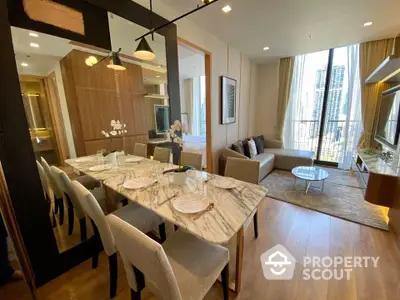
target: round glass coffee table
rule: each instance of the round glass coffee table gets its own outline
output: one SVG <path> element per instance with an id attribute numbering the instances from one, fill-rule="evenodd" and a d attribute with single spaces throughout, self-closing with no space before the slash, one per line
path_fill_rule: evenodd
<path id="1" fill-rule="evenodd" d="M 295 178 L 294 183 L 294 187 L 296 184 L 297 178 L 305 180 L 306 183 L 305 188 L 305 193 L 307 194 L 309 188 L 311 183 L 315 181 L 321 181 L 321 192 L 323 192 L 324 188 L 324 182 L 328 177 L 329 173 L 321 168 L 313 166 L 300 166 L 293 169 L 292 170 L 292 174 L 293 174 Z"/>

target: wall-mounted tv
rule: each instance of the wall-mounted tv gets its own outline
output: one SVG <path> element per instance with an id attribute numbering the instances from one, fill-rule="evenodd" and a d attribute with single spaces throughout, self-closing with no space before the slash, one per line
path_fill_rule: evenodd
<path id="1" fill-rule="evenodd" d="M 169 117 L 170 114 L 168 105 L 156 105 L 158 104 L 154 105 L 154 112 L 155 118 L 156 132 L 157 134 L 161 134 L 165 133 L 169 131 L 170 122 Z"/>
<path id="2" fill-rule="evenodd" d="M 400 85 L 385 91 L 382 95 L 382 99 L 379 111 L 379 115 L 378 120 L 375 137 L 375 141 L 376 140 L 394 150 L 396 150 L 398 145 L 400 129 Z"/>

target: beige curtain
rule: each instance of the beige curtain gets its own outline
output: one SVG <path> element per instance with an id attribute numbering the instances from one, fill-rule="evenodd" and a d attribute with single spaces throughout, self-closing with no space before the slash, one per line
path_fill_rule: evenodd
<path id="1" fill-rule="evenodd" d="M 358 144 L 360 148 L 376 148 L 376 143 L 374 140 L 375 131 L 379 108 L 380 100 L 380 96 L 383 91 L 391 87 L 392 85 L 386 83 L 368 84 L 364 84 L 366 79 L 383 61 L 387 57 L 392 54 L 393 43 L 394 39 L 385 39 L 383 40 L 368 42 L 360 44 L 360 71 L 362 88 L 361 89 L 361 98 L 363 130 Z"/>
<path id="2" fill-rule="evenodd" d="M 282 141 L 283 139 L 283 130 L 285 118 L 285 115 L 290 96 L 291 81 L 292 81 L 295 57 L 288 57 L 286 58 L 280 59 L 279 76 L 278 104 L 277 121 L 277 138 Z"/>

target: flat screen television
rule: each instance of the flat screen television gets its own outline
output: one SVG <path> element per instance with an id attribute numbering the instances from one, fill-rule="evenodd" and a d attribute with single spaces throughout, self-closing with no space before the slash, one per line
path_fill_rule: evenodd
<path id="1" fill-rule="evenodd" d="M 396 150 L 398 145 L 400 129 L 400 85 L 383 92 L 382 97 L 379 113 L 378 121 L 376 131 L 375 140 L 385 145 L 394 150 Z"/>
<path id="2" fill-rule="evenodd" d="M 154 112 L 155 118 L 156 132 L 157 134 L 161 134 L 165 133 L 169 131 L 170 122 L 169 117 L 170 113 L 169 112 L 169 106 L 167 105 L 156 105 L 158 104 L 154 105 Z"/>

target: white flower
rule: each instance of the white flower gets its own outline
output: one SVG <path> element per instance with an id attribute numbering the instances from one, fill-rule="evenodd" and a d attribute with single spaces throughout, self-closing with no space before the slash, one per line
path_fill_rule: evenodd
<path id="1" fill-rule="evenodd" d="M 110 124 L 113 128 L 116 123 L 116 121 L 115 120 L 111 120 Z"/>
<path id="2" fill-rule="evenodd" d="M 103 129 L 101 132 L 102 135 L 106 136 L 107 134 Z"/>
<path id="3" fill-rule="evenodd" d="M 107 133 L 105 133 L 105 137 L 109 138 L 111 136 Z"/>
<path id="4" fill-rule="evenodd" d="M 120 129 L 118 132 L 118 135 L 121 135 L 122 133 L 122 131 Z"/>
<path id="5" fill-rule="evenodd" d="M 123 124 L 123 127 L 126 128 L 128 126 L 125 124 Z"/>
<path id="6" fill-rule="evenodd" d="M 114 131 L 110 131 L 109 134 L 113 135 L 111 136 L 116 136 L 117 135 L 117 131 L 113 130 Z"/>
<path id="7" fill-rule="evenodd" d="M 129 131 L 125 130 L 124 129 L 124 133 L 127 133 Z"/>
<path id="8" fill-rule="evenodd" d="M 182 127 L 182 125 L 180 121 L 179 120 L 175 120 L 174 123 L 174 125 L 177 131 L 178 129 L 180 131 Z"/>

